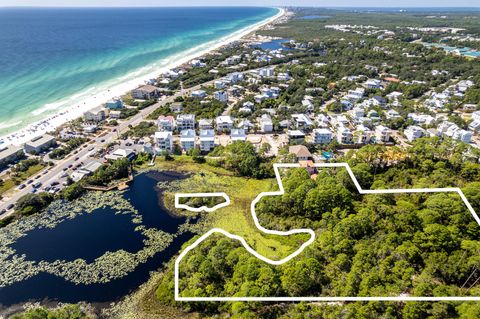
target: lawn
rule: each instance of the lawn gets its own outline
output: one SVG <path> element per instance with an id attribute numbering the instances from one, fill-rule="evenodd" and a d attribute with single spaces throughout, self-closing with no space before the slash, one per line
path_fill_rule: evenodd
<path id="1" fill-rule="evenodd" d="M 166 193 L 164 198 L 165 204 L 169 209 L 173 209 L 174 197 L 175 192 L 185 193 L 208 192 L 224 192 L 230 197 L 231 205 L 211 213 L 202 213 L 204 218 L 202 224 L 205 232 L 212 228 L 221 228 L 233 234 L 242 236 L 258 252 L 268 258 L 278 260 L 286 257 L 298 249 L 301 244 L 309 239 L 308 235 L 299 234 L 286 237 L 282 236 L 267 235 L 259 231 L 255 226 L 251 215 L 250 204 L 260 192 L 278 190 L 275 179 L 260 180 L 233 176 L 231 172 L 205 164 L 196 164 L 189 156 L 175 157 L 174 161 L 157 160 L 155 168 L 163 170 L 172 170 L 193 173 L 190 177 L 184 180 L 174 183 Z"/>
<path id="2" fill-rule="evenodd" d="M 32 176 L 36 174 L 40 171 L 45 168 L 45 164 L 38 164 L 30 167 L 27 171 L 23 172 L 19 172 L 15 177 L 7 176 L 4 179 L 3 177 L 3 181 L 0 185 L 0 195 L 2 195 L 16 186 L 19 185 L 25 181 Z"/>

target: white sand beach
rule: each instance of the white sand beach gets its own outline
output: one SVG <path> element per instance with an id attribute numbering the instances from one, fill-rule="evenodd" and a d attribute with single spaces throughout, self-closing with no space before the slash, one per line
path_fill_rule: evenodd
<path id="1" fill-rule="evenodd" d="M 20 145 L 36 137 L 52 131 L 67 122 L 73 120 L 82 116 L 84 112 L 98 107 L 105 103 L 112 98 L 121 96 L 151 79 L 156 78 L 167 71 L 186 63 L 191 60 L 239 40 L 260 28 L 282 17 L 285 13 L 284 9 L 278 8 L 279 12 L 275 16 L 240 30 L 228 36 L 215 41 L 203 44 L 177 55 L 172 56 L 155 64 L 148 66 L 143 70 L 138 70 L 124 76 L 126 80 L 120 84 L 109 87 L 105 90 L 93 95 L 88 95 L 89 91 L 77 94 L 67 99 L 71 100 L 71 105 L 64 107 L 55 114 L 31 124 L 24 128 L 4 136 L 0 137 L 3 141 L 2 145 Z M 35 111 L 33 115 L 38 115 L 46 111 L 55 109 L 60 105 L 64 105 L 64 103 L 53 103 Z M 20 125 L 22 121 L 2 126 L 0 128 L 12 127 Z M 80 96 L 84 96 L 83 98 L 75 99 Z M 139 72 L 143 75 L 138 76 Z M 147 73 L 143 72 L 148 69 Z"/>

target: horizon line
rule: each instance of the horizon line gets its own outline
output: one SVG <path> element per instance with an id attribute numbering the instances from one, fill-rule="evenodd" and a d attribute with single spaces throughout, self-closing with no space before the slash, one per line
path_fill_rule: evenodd
<path id="1" fill-rule="evenodd" d="M 18 5 L 4 6 L 0 5 L 0 8 L 192 8 L 215 7 L 221 8 L 224 7 L 234 7 L 243 8 L 254 7 L 277 8 L 311 8 L 334 9 L 349 9 L 347 8 L 356 9 L 360 8 L 363 9 L 435 9 L 439 8 L 444 9 L 480 9 L 480 5 L 476 6 L 403 6 L 364 6 L 360 5 L 356 6 L 341 6 L 343 5 L 335 6 L 293 6 L 277 5 L 279 6 L 271 5 L 248 5 L 244 6 L 240 5 L 183 5 L 173 6 L 165 5 L 167 6 L 157 5 L 136 5 L 114 6 L 105 6 L 101 5 L 97 6 L 93 5 Z"/>

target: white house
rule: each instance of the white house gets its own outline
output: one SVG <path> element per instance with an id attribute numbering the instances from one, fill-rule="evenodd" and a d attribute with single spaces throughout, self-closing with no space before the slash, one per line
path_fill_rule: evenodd
<path id="1" fill-rule="evenodd" d="M 338 129 L 337 134 L 337 139 L 338 143 L 343 144 L 348 144 L 352 143 L 353 139 L 353 134 L 350 129 L 344 126 L 340 126 Z"/>
<path id="2" fill-rule="evenodd" d="M 468 128 L 470 128 L 468 129 L 474 132 L 479 132 L 480 130 L 480 121 L 476 120 L 470 123 Z"/>
<path id="3" fill-rule="evenodd" d="M 412 142 L 417 139 L 423 137 L 426 133 L 427 132 L 423 129 L 421 127 L 412 125 L 412 126 L 407 127 L 407 129 L 405 129 L 404 134 L 408 140 L 408 141 Z"/>
<path id="4" fill-rule="evenodd" d="M 472 138 L 472 132 L 465 130 L 462 129 L 455 131 L 452 137 L 465 143 L 470 143 Z"/>
<path id="5" fill-rule="evenodd" d="M 480 123 L 480 111 L 476 111 L 472 113 L 472 119 L 475 121 L 479 121 Z"/>
<path id="6" fill-rule="evenodd" d="M 310 129 L 314 124 L 314 123 L 307 114 L 292 114 L 291 116 L 294 122 L 297 129 Z"/>
<path id="7" fill-rule="evenodd" d="M 346 98 L 351 101 L 357 101 L 364 97 L 365 91 L 365 89 L 363 88 L 358 88 L 354 90 L 349 90 L 347 95 Z"/>
<path id="8" fill-rule="evenodd" d="M 303 131 L 299 130 L 289 130 L 287 133 L 290 142 L 301 143 L 303 142 L 305 138 L 305 134 Z"/>
<path id="9" fill-rule="evenodd" d="M 215 119 L 217 132 L 218 131 L 222 131 L 231 130 L 233 127 L 234 121 L 232 117 L 230 116 L 220 116 Z"/>
<path id="10" fill-rule="evenodd" d="M 188 151 L 195 148 L 195 144 L 196 136 L 195 130 L 191 129 L 186 129 L 188 130 L 182 130 L 180 136 L 180 143 L 182 147 L 183 150 Z"/>
<path id="11" fill-rule="evenodd" d="M 353 109 L 349 111 L 349 113 L 352 117 L 354 120 L 358 120 L 363 117 L 365 116 L 365 110 L 361 107 L 354 107 Z"/>
<path id="12" fill-rule="evenodd" d="M 212 129 L 213 127 L 213 120 L 211 119 L 201 119 L 198 121 L 198 125 L 199 129 L 204 130 Z"/>
<path id="13" fill-rule="evenodd" d="M 259 118 L 260 128 L 261 132 L 266 133 L 272 132 L 273 130 L 273 123 L 271 118 L 268 114 L 264 114 Z"/>
<path id="14" fill-rule="evenodd" d="M 370 89 L 378 89 L 383 88 L 381 80 L 377 79 L 370 79 L 365 82 L 365 86 Z"/>
<path id="15" fill-rule="evenodd" d="M 232 142 L 239 141 L 246 141 L 246 134 L 244 129 L 232 129 L 231 132 L 230 137 Z"/>
<path id="16" fill-rule="evenodd" d="M 182 114 L 177 116 L 176 123 L 177 128 L 179 131 L 188 130 L 194 130 L 195 128 L 195 115 L 193 114 Z"/>
<path id="17" fill-rule="evenodd" d="M 208 129 L 206 130 L 200 130 L 199 141 L 200 139 L 200 150 L 204 152 L 210 152 L 215 146 L 215 134 L 213 130 L 212 129 Z"/>
<path id="18" fill-rule="evenodd" d="M 105 119 L 105 111 L 102 109 L 97 109 L 95 110 L 87 111 L 84 113 L 84 117 L 85 121 L 101 122 L 102 121 Z"/>
<path id="19" fill-rule="evenodd" d="M 321 128 L 319 129 L 314 129 L 313 131 L 313 135 L 314 143 L 316 144 L 320 144 L 325 145 L 323 144 L 328 144 L 332 141 L 333 135 L 333 134 L 329 129 L 325 128 Z"/>
<path id="20" fill-rule="evenodd" d="M 162 131 L 160 132 L 156 132 L 154 136 L 155 140 L 155 150 L 157 154 L 160 154 L 164 152 L 170 153 L 173 149 L 173 141 L 172 132 L 168 131 Z"/>
<path id="21" fill-rule="evenodd" d="M 215 92 L 214 93 L 214 99 L 218 100 L 219 101 L 224 103 L 228 102 L 228 93 L 225 91 L 217 91 Z"/>
<path id="22" fill-rule="evenodd" d="M 240 72 L 236 72 L 227 76 L 226 79 L 229 82 L 233 84 L 236 83 L 240 82 L 244 80 L 244 74 Z"/>
<path id="23" fill-rule="evenodd" d="M 202 99 L 206 97 L 206 92 L 203 90 L 196 90 L 192 92 L 191 95 L 193 98 Z"/>
<path id="24" fill-rule="evenodd" d="M 218 80 L 214 82 L 214 85 L 215 89 L 224 89 L 225 87 L 225 82 L 220 80 Z"/>
<path id="25" fill-rule="evenodd" d="M 397 119 L 401 118 L 401 115 L 395 110 L 391 109 L 386 112 L 385 113 L 386 118 L 389 119 Z"/>
<path id="26" fill-rule="evenodd" d="M 157 121 L 158 129 L 161 131 L 167 131 L 171 132 L 174 131 L 175 127 L 175 120 L 173 116 L 160 116 Z"/>
<path id="27" fill-rule="evenodd" d="M 258 74 L 262 77 L 270 77 L 274 76 L 274 68 L 270 67 L 268 68 L 263 68 L 259 70 Z"/>
<path id="28" fill-rule="evenodd" d="M 375 129 L 375 131 L 376 141 L 379 142 L 385 143 L 390 141 L 391 134 L 391 130 L 388 128 L 382 125 L 378 125 Z"/>

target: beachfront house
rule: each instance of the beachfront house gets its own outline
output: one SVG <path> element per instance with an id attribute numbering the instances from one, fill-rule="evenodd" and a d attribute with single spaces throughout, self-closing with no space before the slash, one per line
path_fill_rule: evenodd
<path id="1" fill-rule="evenodd" d="M 106 108 L 110 110 L 115 110 L 120 109 L 124 107 L 123 101 L 121 99 L 117 98 L 110 100 L 106 102 Z"/>
<path id="2" fill-rule="evenodd" d="M 94 110 L 86 111 L 84 114 L 84 120 L 88 122 L 100 122 L 104 120 L 106 116 L 105 113 L 106 112 L 102 109 L 98 109 Z"/>
<path id="3" fill-rule="evenodd" d="M 200 150 L 203 152 L 210 152 L 215 146 L 215 134 L 213 130 L 211 129 L 207 129 L 205 130 L 200 130 L 199 138 L 200 142 Z"/>
<path id="4" fill-rule="evenodd" d="M 122 112 L 118 110 L 113 110 L 109 112 L 109 118 L 112 119 L 120 119 L 121 117 Z"/>
<path id="5" fill-rule="evenodd" d="M 5 146 L 1 148 L 0 149 L 0 167 L 4 167 L 14 162 L 23 157 L 24 157 L 24 152 L 22 147 L 11 145 L 7 146 Z"/>
<path id="6" fill-rule="evenodd" d="M 170 131 L 163 131 L 159 132 L 156 132 L 154 136 L 156 146 L 155 149 L 156 154 L 168 153 L 172 152 L 173 148 L 173 141 L 172 132 Z"/>
<path id="7" fill-rule="evenodd" d="M 182 114 L 177 116 L 176 123 L 177 129 L 178 131 L 189 130 L 194 130 L 195 128 L 195 115 L 193 114 Z"/>
<path id="8" fill-rule="evenodd" d="M 56 145 L 56 141 L 54 137 L 48 134 L 45 134 L 45 135 L 33 138 L 33 139 L 29 141 L 24 144 L 24 149 L 26 153 L 33 154 L 39 154 L 44 151 Z"/>
<path id="9" fill-rule="evenodd" d="M 146 100 L 152 100 L 160 97 L 160 92 L 157 87 L 150 85 L 144 85 L 132 91 L 132 95 L 135 99 Z"/>
<path id="10" fill-rule="evenodd" d="M 188 130 L 182 130 L 180 134 L 180 143 L 183 150 L 187 152 L 190 150 L 195 148 L 196 134 L 195 130 L 191 129 L 186 129 Z"/>

